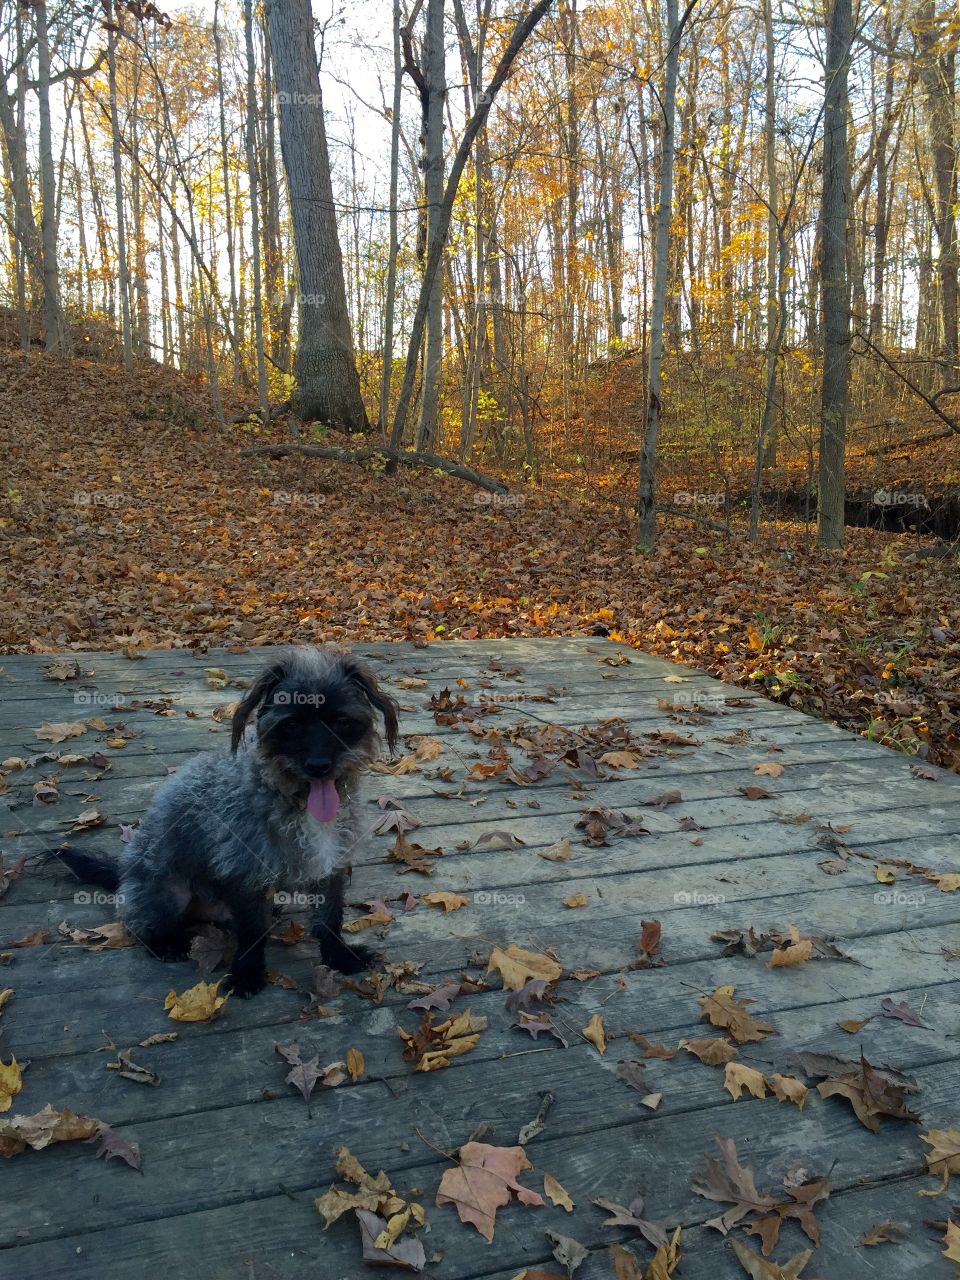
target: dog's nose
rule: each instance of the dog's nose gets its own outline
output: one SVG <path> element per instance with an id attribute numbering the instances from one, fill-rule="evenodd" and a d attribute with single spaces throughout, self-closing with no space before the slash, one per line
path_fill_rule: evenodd
<path id="1" fill-rule="evenodd" d="M 308 758 L 305 762 L 305 768 L 308 775 L 314 778 L 324 778 L 332 771 L 332 759 L 328 756 L 315 756 Z"/>

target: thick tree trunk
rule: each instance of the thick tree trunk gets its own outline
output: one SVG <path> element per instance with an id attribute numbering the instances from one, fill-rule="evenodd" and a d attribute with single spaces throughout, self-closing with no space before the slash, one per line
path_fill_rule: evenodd
<path id="1" fill-rule="evenodd" d="M 851 0 L 834 0 L 828 23 L 825 91 L 822 218 L 822 313 L 824 345 L 819 458 L 818 543 L 825 548 L 842 547 L 844 528 L 845 471 L 845 443 L 851 335 L 847 244 L 850 186 L 847 128 L 849 59 L 853 30 Z"/>
<path id="2" fill-rule="evenodd" d="M 43 293 L 43 312 L 46 351 L 68 355 L 70 346 L 69 334 L 61 308 L 59 274 L 56 185 L 52 143 L 50 100 L 50 52 L 46 5 L 45 0 L 36 0 L 33 6 L 37 47 L 37 90 L 39 109 L 39 148 L 41 203 L 41 242 Z"/>
<path id="3" fill-rule="evenodd" d="M 276 76 L 280 111 L 280 139 L 289 196 L 301 292 L 300 328 L 295 366 L 297 389 L 293 401 L 295 412 L 304 420 L 319 419 L 353 431 L 369 430 L 356 367 L 333 194 L 310 6 L 309 0 L 268 0 L 265 9 Z"/>

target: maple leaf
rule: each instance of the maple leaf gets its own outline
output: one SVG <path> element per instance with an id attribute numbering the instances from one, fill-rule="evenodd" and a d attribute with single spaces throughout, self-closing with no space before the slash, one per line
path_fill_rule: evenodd
<path id="1" fill-rule="evenodd" d="M 223 979 L 214 984 L 209 984 L 202 981 L 178 995 L 174 990 L 170 990 L 164 1001 L 164 1008 L 171 1019 L 183 1022 L 194 1022 L 209 1021 L 219 1013 L 230 997 L 217 994 Z"/>
<path id="2" fill-rule="evenodd" d="M 861 1123 L 873 1132 L 879 1132 L 881 1116 L 918 1121 L 919 1116 L 909 1110 L 906 1104 L 905 1093 L 916 1090 L 916 1084 L 898 1082 L 883 1071 L 875 1069 L 862 1054 L 859 1064 L 852 1064 L 853 1069 L 839 1074 L 825 1073 L 828 1077 L 817 1084 L 817 1090 L 823 1098 L 838 1096 L 847 1099 Z M 800 1059 L 808 1073 L 815 1075 L 820 1072 L 809 1070 L 808 1063 L 812 1055 L 801 1054 Z"/>
<path id="3" fill-rule="evenodd" d="M 486 1029 L 488 1022 L 486 1017 L 474 1016 L 467 1010 L 438 1024 L 433 1023 L 429 1011 L 425 1011 L 418 1029 L 411 1033 L 397 1026 L 397 1034 L 404 1043 L 403 1058 L 416 1064 L 414 1070 L 420 1072 L 429 1072 L 447 1067 L 451 1058 L 457 1057 L 472 1050 L 478 1044 L 481 1032 Z"/>
<path id="4" fill-rule="evenodd" d="M 540 1033 L 547 1033 L 552 1035 L 566 1048 L 568 1043 L 555 1025 L 550 1017 L 544 1013 L 533 1015 L 519 1009 L 517 1022 L 513 1026 L 529 1033 L 533 1039 L 537 1040 Z"/>
<path id="5" fill-rule="evenodd" d="M 680 1048 L 671 1050 L 664 1045 L 651 1043 L 646 1036 L 638 1032 L 628 1032 L 628 1037 L 644 1049 L 643 1058 L 653 1058 L 665 1060 L 670 1060 L 675 1057 Z"/>
<path id="6" fill-rule="evenodd" d="M 753 1000 L 735 1000 L 735 985 L 726 985 L 717 988 L 712 994 L 697 998 L 702 1010 L 701 1017 L 709 1020 L 713 1026 L 727 1030 L 738 1044 L 763 1040 L 767 1034 L 776 1033 L 772 1025 L 753 1018 L 745 1007 Z"/>
<path id="7" fill-rule="evenodd" d="M 730 1094 L 734 1101 L 739 1100 L 745 1088 L 754 1096 L 759 1099 L 766 1097 L 766 1082 L 762 1073 L 739 1062 L 731 1061 L 725 1064 L 724 1081 L 724 1087 Z"/>
<path id="8" fill-rule="evenodd" d="M 387 855 L 387 861 L 404 864 L 400 867 L 399 875 L 411 871 L 426 875 L 432 874 L 434 866 L 434 858 L 442 856 L 443 852 L 442 848 L 427 848 L 416 843 L 408 842 L 402 830 L 397 833 L 394 845 Z"/>
<path id="9" fill-rule="evenodd" d="M 773 1073 L 769 1078 L 767 1082 L 779 1101 L 794 1103 L 801 1111 L 809 1091 L 806 1086 L 794 1076 L 777 1073 Z"/>
<path id="10" fill-rule="evenodd" d="M 446 913 L 458 910 L 470 903 L 470 898 L 458 893 L 443 891 L 425 894 L 422 900 L 429 905 L 442 910 Z"/>
<path id="11" fill-rule="evenodd" d="M 533 1168 L 521 1146 L 505 1148 L 476 1142 L 468 1142 L 459 1149 L 459 1165 L 444 1172 L 436 1197 L 436 1205 L 453 1204 L 462 1222 L 474 1226 L 489 1243 L 493 1240 L 497 1210 L 508 1203 L 513 1195 L 523 1204 L 529 1206 L 542 1206 L 546 1203 L 539 1194 L 522 1186 L 517 1179 L 522 1172 Z"/>
<path id="12" fill-rule="evenodd" d="M 734 1140 L 717 1136 L 715 1140 L 721 1154 L 720 1164 L 708 1154 L 703 1155 L 707 1170 L 706 1178 L 699 1177 L 690 1186 L 695 1193 L 713 1201 L 730 1203 L 732 1207 L 717 1218 L 705 1223 L 725 1234 L 750 1215 L 766 1214 L 776 1206 L 775 1198 L 757 1190 L 754 1171 L 738 1162 Z"/>
<path id="13" fill-rule="evenodd" d="M 487 972 L 499 971 L 505 989 L 516 992 L 520 991 L 530 979 L 542 979 L 548 984 L 557 980 L 563 972 L 562 966 L 554 959 L 542 953 L 529 951 L 511 944 L 505 950 L 494 945 L 489 958 Z"/>
<path id="14" fill-rule="evenodd" d="M 708 1037 L 706 1038 L 680 1041 L 679 1047 L 696 1056 L 705 1064 L 714 1066 L 722 1065 L 736 1056 L 737 1048 L 724 1038 L 716 1038 Z"/>
<path id="15" fill-rule="evenodd" d="M 67 739 L 81 736 L 87 731 L 88 725 L 81 722 L 64 722 L 58 723 L 44 722 L 39 729 L 33 730 L 38 740 L 60 743 Z"/>
<path id="16" fill-rule="evenodd" d="M 462 984 L 450 982 L 437 987 L 427 993 L 412 1000 L 408 1003 L 407 1008 L 422 1010 L 438 1010 L 445 1011 L 449 1009 L 452 1002 L 462 990 Z"/>
<path id="17" fill-rule="evenodd" d="M 95 1156 L 104 1160 L 119 1159 L 136 1171 L 142 1172 L 142 1155 L 139 1145 L 124 1138 L 108 1125 L 102 1124 L 94 1135 L 85 1141 L 97 1143 Z"/>
<path id="18" fill-rule="evenodd" d="M 943 1256 L 955 1263 L 960 1264 L 960 1225 L 952 1221 L 947 1221 L 944 1240 L 946 1247 L 943 1251 Z"/>
<path id="19" fill-rule="evenodd" d="M 380 797 L 379 802 L 384 811 L 370 826 L 371 833 L 377 835 L 387 834 L 391 831 L 402 833 L 420 826 L 422 822 L 399 801 L 392 800 L 388 797 Z"/>

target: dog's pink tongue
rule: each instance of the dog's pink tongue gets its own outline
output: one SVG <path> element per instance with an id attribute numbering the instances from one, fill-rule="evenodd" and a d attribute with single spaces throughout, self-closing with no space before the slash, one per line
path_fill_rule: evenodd
<path id="1" fill-rule="evenodd" d="M 320 822 L 329 822 L 334 819 L 340 806 L 340 798 L 333 779 L 325 779 L 311 781 L 307 802 L 308 811 L 314 819 Z"/>

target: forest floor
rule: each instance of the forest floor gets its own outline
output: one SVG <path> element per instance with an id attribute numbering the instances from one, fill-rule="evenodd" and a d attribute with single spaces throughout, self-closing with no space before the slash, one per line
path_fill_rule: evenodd
<path id="1" fill-rule="evenodd" d="M 716 675 L 930 761 L 960 770 L 960 597 L 956 557 L 922 556 L 933 540 L 851 527 L 841 552 L 822 552 L 802 523 L 765 523 L 762 541 L 751 545 L 736 522 L 730 532 L 696 520 L 665 516 L 655 555 L 634 548 L 629 480 L 556 473 L 500 502 L 457 480 L 419 471 L 388 478 L 371 465 L 242 456 L 251 445 L 286 439 L 283 427 L 216 426 L 203 385 L 154 366 L 129 374 L 113 366 L 2 350 L 0 357 L 0 437 L 5 475 L 0 492 L 0 652 L 261 645 L 271 643 L 598 634 Z M 960 470 L 960 442 L 942 441 L 888 458 L 864 454 L 850 463 L 850 489 L 900 484 L 898 467 L 937 482 Z M 697 474 L 671 473 L 669 487 L 697 492 Z M 917 415 L 917 437 L 938 425 Z"/>

